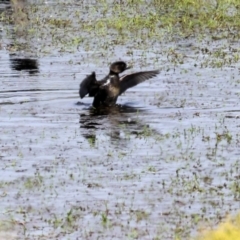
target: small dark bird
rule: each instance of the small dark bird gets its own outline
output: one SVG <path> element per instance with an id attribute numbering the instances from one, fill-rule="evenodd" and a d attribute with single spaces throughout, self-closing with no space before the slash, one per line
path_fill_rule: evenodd
<path id="1" fill-rule="evenodd" d="M 118 61 L 111 64 L 109 74 L 101 80 L 97 82 L 95 72 L 88 76 L 81 82 L 79 92 L 80 98 L 82 98 L 87 94 L 91 97 L 95 97 L 92 105 L 96 108 L 100 107 L 101 105 L 106 106 L 113 106 L 117 101 L 118 96 L 125 92 L 129 88 L 133 87 L 142 82 L 146 80 L 154 77 L 159 74 L 159 70 L 148 71 L 138 72 L 121 76 L 119 78 L 119 74 L 130 68 L 126 63 L 122 61 Z"/>

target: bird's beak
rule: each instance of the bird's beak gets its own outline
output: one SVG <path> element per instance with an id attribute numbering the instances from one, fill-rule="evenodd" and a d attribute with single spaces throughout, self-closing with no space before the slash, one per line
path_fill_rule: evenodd
<path id="1" fill-rule="evenodd" d="M 131 66 L 127 66 L 125 70 L 130 69 L 133 67 Z"/>

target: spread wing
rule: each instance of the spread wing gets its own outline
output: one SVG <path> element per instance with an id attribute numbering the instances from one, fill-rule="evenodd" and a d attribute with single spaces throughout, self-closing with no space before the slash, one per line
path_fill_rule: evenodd
<path id="1" fill-rule="evenodd" d="M 94 86 L 94 85 L 96 81 L 96 76 L 95 72 L 92 72 L 92 74 L 87 76 L 87 77 L 81 82 L 79 92 L 80 98 L 86 97 L 84 96 L 88 94 L 89 94 L 91 87 Z"/>
<path id="2" fill-rule="evenodd" d="M 127 90 L 129 88 L 133 87 L 142 82 L 149 79 L 154 77 L 158 75 L 159 74 L 159 70 L 152 70 L 154 71 L 149 71 L 139 72 L 122 76 L 120 79 L 120 94 L 121 94 Z"/>
<path id="3" fill-rule="evenodd" d="M 96 80 L 96 76 L 95 72 L 92 72 L 92 74 L 87 76 L 81 83 L 80 86 L 79 90 L 79 94 L 81 98 L 85 97 L 88 93 L 90 97 L 94 97 L 97 93 L 98 92 L 101 85 L 105 84 L 107 80 L 109 77 L 109 75 L 108 75 L 101 80 L 99 81 Z"/>

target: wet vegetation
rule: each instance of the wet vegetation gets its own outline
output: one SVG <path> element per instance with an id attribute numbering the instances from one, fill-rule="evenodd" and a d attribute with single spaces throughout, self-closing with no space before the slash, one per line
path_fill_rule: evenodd
<path id="1" fill-rule="evenodd" d="M 171 41 L 180 39 L 194 38 L 201 40 L 207 37 L 210 40 L 217 40 L 226 38 L 236 40 L 239 38 L 240 19 L 240 5 L 238 0 L 214 0 L 210 1 L 206 0 L 195 1 L 183 0 L 168 0 L 140 1 L 136 0 L 120 1 L 105 1 L 107 0 L 94 1 L 90 4 L 84 1 L 58 1 L 54 2 L 54 9 L 50 4 L 42 5 L 41 0 L 36 4 L 29 4 L 23 8 L 18 0 L 13 0 L 13 14 L 9 14 L 9 10 L 1 13 L 1 21 L 4 23 L 18 23 L 13 30 L 19 33 L 19 28 L 24 28 L 28 33 L 28 37 L 33 41 L 37 41 L 38 54 L 47 54 L 55 48 L 60 51 L 74 51 L 80 46 L 85 48 L 85 50 L 94 50 L 102 48 L 101 54 L 104 56 L 116 45 L 127 45 L 132 44 L 139 49 L 148 49 L 152 42 L 159 41 Z M 16 38 L 14 50 L 21 49 L 20 43 Z"/>
<path id="2" fill-rule="evenodd" d="M 0 239 L 113 239 L 198 239 L 199 232 L 216 226 L 239 210 L 240 191 L 239 164 L 239 86 L 240 82 L 239 71 L 240 4 L 238 0 L 194 1 L 135 0 L 121 1 L 46 1 L 30 2 L 13 0 L 0 2 L 1 43 L 0 48 L 0 136 L 0 200 Z M 91 99 L 79 100 L 78 95 L 79 84 L 88 72 L 96 71 L 98 79 L 108 71 L 109 63 L 120 59 L 126 61 L 136 70 L 161 69 L 161 75 L 129 91 L 119 99 L 120 105 L 114 108 L 98 110 L 91 108 Z M 217 239 L 220 235 L 225 236 L 221 229 L 226 229 L 230 236 L 238 227 L 238 217 L 221 226 L 213 233 L 202 235 L 200 239 Z"/>

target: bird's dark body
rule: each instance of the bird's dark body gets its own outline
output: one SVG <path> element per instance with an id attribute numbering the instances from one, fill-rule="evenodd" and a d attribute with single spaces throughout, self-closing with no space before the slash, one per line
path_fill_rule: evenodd
<path id="1" fill-rule="evenodd" d="M 119 77 L 119 73 L 121 73 L 128 68 L 125 62 L 119 61 L 111 64 L 109 73 L 106 77 L 99 81 L 96 80 L 95 72 L 92 72 L 92 74 L 87 76 L 80 84 L 79 94 L 82 99 L 87 93 L 90 97 L 94 97 L 93 106 L 97 108 L 101 106 L 114 106 L 117 101 L 118 96 L 120 95 L 128 89 L 146 80 L 156 76 L 159 72 L 158 70 L 139 72 L 122 76 L 123 77 Z"/>

